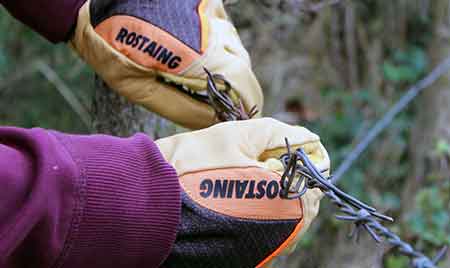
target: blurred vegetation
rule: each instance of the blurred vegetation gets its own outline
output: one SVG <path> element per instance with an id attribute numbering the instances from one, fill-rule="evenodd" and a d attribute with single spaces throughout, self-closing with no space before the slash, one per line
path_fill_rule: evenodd
<path id="1" fill-rule="evenodd" d="M 330 153 L 335 168 L 377 119 L 404 93 L 406 88 L 419 80 L 436 63 L 430 48 L 436 44 L 436 17 L 443 15 L 435 13 L 437 3 L 449 1 L 405 0 L 376 0 L 344 1 L 321 9 L 316 12 L 304 11 L 312 5 L 296 5 L 307 1 L 241 1 L 229 7 L 230 14 L 238 28 L 245 46 L 249 49 L 255 70 L 264 88 L 267 102 L 265 113 L 292 123 L 304 125 L 321 135 L 322 141 Z M 410 242 L 432 255 L 438 246 L 450 243 L 450 137 L 422 128 L 418 119 L 423 109 L 428 108 L 417 102 L 396 120 L 370 148 L 346 176 L 341 185 L 346 190 L 395 217 L 399 221 L 392 227 Z M 74 94 L 86 110 L 90 110 L 94 87 L 92 71 L 64 45 L 52 45 L 14 20 L 0 7 L 0 124 L 27 127 L 45 127 L 67 132 L 88 133 L 89 129 L 46 76 L 34 67 L 36 62 L 43 61 L 51 68 Z M 346 226 L 333 220 L 333 208 L 324 204 L 319 218 L 314 224 L 294 256 L 285 265 L 291 267 L 366 267 L 350 262 L 348 253 L 342 252 L 343 245 L 356 252 L 358 247 L 347 241 L 340 233 L 349 231 Z M 409 186 L 416 176 L 416 165 L 430 165 L 416 160 L 415 151 L 416 141 L 412 138 L 414 130 L 421 135 L 432 135 L 432 146 L 427 145 L 426 156 L 440 168 L 430 168 L 420 179 L 419 187 L 412 191 Z M 390 249 L 384 249 L 380 263 L 369 267 L 408 267 L 405 258 L 394 255 L 385 255 Z M 441 113 L 450 113 L 450 103 L 441 107 Z M 443 128 L 450 134 L 450 123 Z M 439 90 L 450 90 L 445 84 Z M 365 257 L 376 252 L 364 252 Z"/>
<path id="2" fill-rule="evenodd" d="M 320 134 L 324 144 L 330 153 L 333 167 L 337 166 L 379 117 L 403 95 L 406 89 L 425 75 L 441 58 L 436 59 L 432 49 L 438 50 L 436 32 L 443 31 L 448 24 L 437 24 L 439 19 L 448 21 L 448 1 L 412 0 L 414 1 L 363 1 L 344 1 L 316 12 L 304 12 L 308 5 L 297 5 L 308 1 L 273 1 L 262 5 L 251 1 L 241 1 L 231 8 L 231 14 L 252 57 L 254 67 L 266 91 L 266 113 L 306 126 Z M 346 190 L 395 217 L 398 221 L 391 227 L 421 250 L 433 255 L 439 245 L 449 244 L 450 179 L 449 160 L 450 121 L 435 123 L 446 131 L 434 131 L 417 119 L 423 111 L 434 112 L 417 99 L 415 104 L 402 113 L 361 158 L 347 174 L 341 185 Z M 385 255 L 391 249 L 381 247 L 376 250 L 368 246 L 372 241 L 357 246 L 346 238 L 347 226 L 333 220 L 334 209 L 323 202 L 320 215 L 293 258 L 280 266 L 303 267 L 407 267 L 407 259 L 396 255 Z M 416 167 L 429 164 L 416 160 L 415 142 L 424 143 L 426 160 L 441 162 L 435 173 L 431 167 L 424 174 L 416 175 Z M 449 103 L 442 101 L 442 106 L 436 111 L 442 114 L 450 114 Z M 413 138 L 413 132 L 417 136 L 429 136 L 432 141 L 429 145 Z M 292 103 L 292 99 L 298 100 L 297 110 L 282 103 Z M 450 90 L 450 84 L 445 84 L 440 88 L 429 89 L 435 91 Z M 419 176 L 420 184 L 416 190 L 409 186 Z M 379 251 L 384 258 L 376 258 Z M 309 1 L 313 4 L 319 1 Z"/>
<path id="3" fill-rule="evenodd" d="M 63 131 L 82 133 L 87 133 L 88 129 L 82 122 L 79 117 L 58 91 L 56 87 L 35 67 L 36 62 L 43 61 L 58 75 L 84 105 L 89 109 L 93 88 L 93 76 L 91 70 L 69 49 L 63 44 L 53 45 L 12 18 L 4 9 L 0 7 L 0 101 L 1 105 L 0 114 L 0 124 L 27 127 L 36 127 L 51 128 Z"/>

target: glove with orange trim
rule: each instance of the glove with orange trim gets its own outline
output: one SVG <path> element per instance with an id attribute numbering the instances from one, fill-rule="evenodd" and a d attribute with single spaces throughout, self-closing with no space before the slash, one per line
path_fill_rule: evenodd
<path id="1" fill-rule="evenodd" d="M 286 136 L 295 148 L 302 147 L 316 166 L 322 170 L 329 170 L 330 162 L 327 152 L 321 144 L 318 136 L 304 128 L 290 126 L 273 119 L 264 118 L 251 120 L 222 123 L 206 129 L 165 138 L 156 142 L 167 161 L 173 165 L 177 171 L 182 189 L 182 218 L 173 251 L 162 266 L 168 268 L 240 268 L 271 267 L 278 256 L 288 255 L 295 247 L 297 243 L 318 213 L 319 203 L 322 196 L 320 190 L 309 190 L 301 199 L 287 200 L 280 197 L 280 180 L 283 167 L 278 158 L 287 151 L 284 142 Z"/>
<path id="2" fill-rule="evenodd" d="M 205 93 L 207 86 L 205 68 L 226 78 L 231 86 L 230 96 L 237 105 L 241 100 L 247 113 L 254 107 L 261 111 L 263 102 L 262 91 L 252 71 L 249 56 L 242 44 L 235 28 L 228 18 L 221 0 L 88 0 L 80 10 L 76 29 L 70 45 L 88 62 L 110 87 L 133 102 L 140 104 L 152 111 L 188 128 L 197 129 L 208 127 L 218 121 Z M 221 90 L 227 90 L 224 83 L 217 87 Z"/>

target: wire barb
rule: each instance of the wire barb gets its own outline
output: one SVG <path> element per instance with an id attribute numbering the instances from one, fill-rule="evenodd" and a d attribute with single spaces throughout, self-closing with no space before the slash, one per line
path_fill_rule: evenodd
<path id="1" fill-rule="evenodd" d="M 259 112 L 256 106 L 252 107 L 248 113 L 239 97 L 238 100 L 233 100 L 231 96 L 232 87 L 230 83 L 225 79 L 225 77 L 219 74 L 212 74 L 208 69 L 203 68 L 207 75 L 207 90 L 209 102 L 215 111 L 218 120 L 224 122 L 228 121 L 247 120 L 252 118 Z M 216 82 L 219 82 L 225 86 L 225 90 L 218 90 Z"/>
<path id="2" fill-rule="evenodd" d="M 393 222 L 392 218 L 377 212 L 376 209 L 371 207 L 339 189 L 331 181 L 332 177 L 325 178 L 322 174 L 329 170 L 325 170 L 319 171 L 306 154 L 303 149 L 299 148 L 293 152 L 286 138 L 287 153 L 280 158 L 285 168 L 280 183 L 282 189 L 281 194 L 281 198 L 290 199 L 300 198 L 306 194 L 308 190 L 317 188 L 321 190 L 328 199 L 338 208 L 342 215 L 336 215 L 337 220 L 352 222 L 355 226 L 350 235 L 357 240 L 364 229 L 378 243 L 382 242 L 382 237 L 402 254 L 410 258 L 412 268 L 437 268 L 438 262 L 442 260 L 448 251 L 447 247 L 442 248 L 432 260 L 424 254 L 416 250 L 409 244 L 401 240 L 400 237 L 381 224 L 381 222 Z"/>

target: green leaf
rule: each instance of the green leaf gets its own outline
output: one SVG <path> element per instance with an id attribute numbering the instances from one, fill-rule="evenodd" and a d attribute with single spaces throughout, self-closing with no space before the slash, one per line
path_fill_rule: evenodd
<path id="1" fill-rule="evenodd" d="M 427 58 L 426 53 L 421 49 L 416 47 L 412 47 L 405 51 L 396 51 L 390 60 L 386 60 L 383 65 L 383 73 L 387 80 L 397 83 L 404 82 L 413 82 L 420 78 L 421 74 L 426 70 L 427 64 Z"/>
<path id="2" fill-rule="evenodd" d="M 407 268 L 409 264 L 409 261 L 407 257 L 401 256 L 388 256 L 386 262 L 386 267 L 389 268 Z"/>
<path id="3" fill-rule="evenodd" d="M 436 152 L 438 155 L 443 156 L 450 155 L 450 145 L 446 140 L 442 139 L 441 139 L 437 142 L 436 147 Z"/>

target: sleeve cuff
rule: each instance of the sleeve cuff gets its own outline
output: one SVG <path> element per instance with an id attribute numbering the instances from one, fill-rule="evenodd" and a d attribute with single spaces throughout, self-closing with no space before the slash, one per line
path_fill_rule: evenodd
<path id="1" fill-rule="evenodd" d="M 180 187 L 175 170 L 164 159 L 156 145 L 146 135 L 137 135 L 128 139 L 122 139 L 105 136 L 68 136 L 57 133 L 53 133 L 69 152 L 80 170 L 81 175 L 76 184 L 79 198 L 77 215 L 68 239 L 69 248 L 68 255 L 64 262 L 70 263 L 72 267 L 159 267 L 169 254 L 175 240 L 181 213 Z"/>

